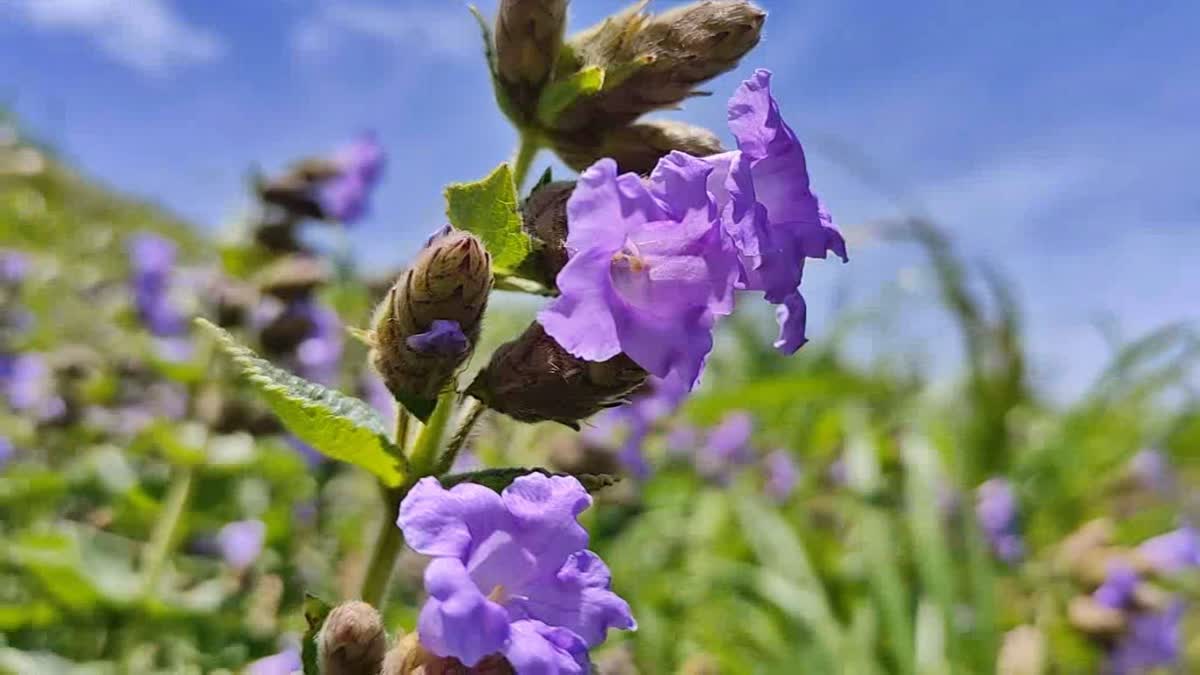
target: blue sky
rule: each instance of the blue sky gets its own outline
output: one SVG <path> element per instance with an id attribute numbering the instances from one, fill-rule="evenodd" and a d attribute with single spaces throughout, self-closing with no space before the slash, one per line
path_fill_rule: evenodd
<path id="1" fill-rule="evenodd" d="M 736 71 L 710 85 L 716 96 L 695 100 L 674 116 L 724 132 L 724 99 L 755 66 L 774 69 L 776 96 L 809 150 L 815 186 L 853 241 L 851 265 L 814 264 L 805 281 L 814 304 L 809 331 L 819 336 L 836 293 L 867 300 L 891 284 L 923 297 L 930 289 L 915 251 L 871 237 L 874 225 L 916 210 L 947 226 L 973 260 L 989 260 L 1014 281 L 1027 308 L 1039 375 L 1054 391 L 1075 391 L 1103 361 L 1109 347 L 1094 323 L 1112 321 L 1127 338 L 1171 320 L 1197 318 L 1200 289 L 1200 193 L 1197 189 L 1200 151 L 1199 4 L 1187 1 L 1004 3 L 761 0 L 770 14 L 762 43 Z M 245 205 L 244 177 L 252 164 L 275 169 L 291 158 L 331 148 L 361 129 L 377 129 L 392 159 L 371 218 L 351 233 L 352 243 L 368 266 L 398 265 L 442 219 L 441 186 L 482 176 L 511 152 L 514 135 L 493 104 L 479 50 L 477 31 L 463 4 L 446 0 L 245 0 L 0 0 L 0 101 L 17 110 L 26 126 L 88 172 L 127 192 L 154 200 L 205 227 L 217 229 Z M 946 327 L 929 311 L 914 311 L 879 349 L 913 348 L 937 358 Z M 572 0 L 572 29 L 582 28 L 623 5 L 614 1 Z M 865 169 L 883 181 L 862 179 Z M 480 3 L 490 15 L 495 1 Z"/>

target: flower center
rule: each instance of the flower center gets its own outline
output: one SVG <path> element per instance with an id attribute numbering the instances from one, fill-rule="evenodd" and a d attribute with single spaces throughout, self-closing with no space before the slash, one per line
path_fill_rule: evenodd
<path id="1" fill-rule="evenodd" d="M 636 305 L 647 305 L 650 299 L 650 286 L 649 273 L 652 265 L 641 253 L 637 245 L 628 239 L 622 249 L 613 255 L 611 261 L 611 275 L 615 289 L 628 301 Z"/>
<path id="2" fill-rule="evenodd" d="M 497 583 L 487 596 L 487 599 L 498 604 L 503 605 L 508 598 L 509 597 L 507 592 L 503 585 Z"/>

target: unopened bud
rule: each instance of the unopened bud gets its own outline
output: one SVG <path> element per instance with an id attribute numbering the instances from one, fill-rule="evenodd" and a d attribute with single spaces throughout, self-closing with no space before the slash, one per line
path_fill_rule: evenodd
<path id="1" fill-rule="evenodd" d="M 996 671 L 997 675 L 1041 675 L 1046 669 L 1046 639 L 1036 627 L 1022 624 L 1005 634 L 1003 643 L 998 656 Z"/>
<path id="2" fill-rule="evenodd" d="M 1095 551 L 1108 546 L 1112 541 L 1114 534 L 1114 526 L 1111 520 L 1104 518 L 1099 518 L 1086 523 L 1064 538 L 1055 557 L 1055 564 L 1062 573 L 1071 574 L 1079 576 L 1080 572 Z"/>
<path id="3" fill-rule="evenodd" d="M 592 134 L 578 134 L 578 140 L 570 135 L 559 135 L 554 138 L 554 149 L 566 165 L 578 171 L 583 170 L 602 157 L 612 157 L 617 163 L 620 171 L 649 174 L 660 159 L 673 151 L 681 151 L 700 158 L 723 151 L 720 140 L 709 130 L 681 122 L 662 120 L 635 123 L 606 133 L 601 143 L 595 143 Z"/>
<path id="4" fill-rule="evenodd" d="M 309 255 L 289 255 L 276 260 L 261 270 L 256 276 L 256 280 L 262 293 L 279 299 L 287 303 L 310 296 L 315 288 L 327 282 L 330 276 L 330 271 L 327 265 L 319 259 Z"/>
<path id="5" fill-rule="evenodd" d="M 323 210 L 315 195 L 315 187 L 320 183 L 340 173 L 339 167 L 329 160 L 320 158 L 311 158 L 298 161 L 290 166 L 284 174 L 272 179 L 265 179 L 260 176 L 254 177 L 254 189 L 262 202 L 281 209 L 292 217 L 320 219 L 324 217 Z"/>
<path id="6" fill-rule="evenodd" d="M 1126 617 L 1123 611 L 1102 605 L 1090 596 L 1086 595 L 1073 597 L 1068 606 L 1068 620 L 1070 624 L 1080 631 L 1094 635 L 1116 635 L 1123 631 L 1126 625 Z"/>
<path id="7" fill-rule="evenodd" d="M 604 362 L 586 361 L 570 354 L 545 332 L 540 323 L 535 321 L 517 339 L 498 348 L 486 368 L 481 371 L 466 392 L 490 407 L 522 422 L 555 421 L 575 429 L 579 428 L 578 422 L 604 409 L 625 403 L 629 394 L 645 383 L 648 373 L 622 353 Z"/>
<path id="8" fill-rule="evenodd" d="M 599 66 L 605 69 L 606 82 L 601 92 L 576 101 L 554 120 L 554 128 L 567 131 L 585 129 L 596 131 L 620 127 L 651 110 L 674 107 L 694 92 L 696 86 L 735 67 L 740 59 L 758 43 L 766 14 L 761 9 L 743 0 L 707 0 L 680 7 L 656 16 L 649 16 L 642 12 L 644 2 L 571 39 L 570 44 L 582 67 Z"/>
<path id="9" fill-rule="evenodd" d="M 499 5 L 495 26 L 496 68 L 500 85 L 518 113 L 528 121 L 533 119 L 539 94 L 544 83 L 550 78 L 561 47 L 566 18 L 566 0 L 502 0 Z"/>
<path id="10" fill-rule="evenodd" d="M 330 612 L 316 638 L 318 647 L 318 658 L 322 675 L 372 675 L 378 673 L 387 648 L 387 640 L 380 613 L 368 603 L 358 601 L 341 604 Z"/>
<path id="11" fill-rule="evenodd" d="M 568 260 L 566 241 L 568 230 L 566 205 L 574 189 L 574 183 L 565 181 L 545 184 L 535 189 L 526 200 L 522 208 L 523 228 L 534 240 L 534 250 L 523 266 L 523 272 L 549 288 L 554 288 L 556 277 Z"/>
<path id="12" fill-rule="evenodd" d="M 492 283 L 491 260 L 482 243 L 473 234 L 448 228 L 432 238 L 409 269 L 397 280 L 377 310 L 372 337 L 372 362 L 393 395 L 401 402 L 435 399 L 470 354 L 477 340 Z"/>

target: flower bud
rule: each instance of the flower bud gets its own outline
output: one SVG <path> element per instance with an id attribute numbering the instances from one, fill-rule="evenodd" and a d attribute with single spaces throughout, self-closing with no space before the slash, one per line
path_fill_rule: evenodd
<path id="1" fill-rule="evenodd" d="M 694 93 L 694 87 L 735 67 L 742 56 L 758 43 L 766 14 L 761 9 L 744 0 L 706 0 L 676 8 L 654 17 L 641 12 L 646 3 L 640 3 L 571 39 L 570 43 L 581 67 L 596 65 L 605 69 L 606 83 L 601 92 L 572 103 L 554 122 L 554 129 L 570 131 L 584 129 L 595 131 L 618 128 L 651 110 L 674 107 Z"/>
<path id="2" fill-rule="evenodd" d="M 337 175 L 341 171 L 336 164 L 326 159 L 318 158 L 312 158 L 299 161 L 290 166 L 284 174 L 272 179 L 266 179 L 260 176 L 254 176 L 254 188 L 260 200 L 265 204 L 277 207 L 294 218 L 306 218 L 321 219 L 324 215 L 322 207 L 315 197 L 314 187 L 319 183 Z"/>
<path id="3" fill-rule="evenodd" d="M 316 638 L 321 672 L 325 675 L 373 675 L 379 671 L 387 646 L 387 639 L 379 612 L 369 604 L 358 600 L 339 605 L 329 614 Z"/>
<path id="4" fill-rule="evenodd" d="M 553 288 L 559 271 L 565 266 L 568 259 L 566 240 L 568 230 L 566 205 L 574 188 L 574 183 L 564 181 L 549 183 L 535 189 L 526 200 L 522 208 L 523 228 L 534 240 L 534 250 L 523 265 L 523 272 L 549 288 Z"/>
<path id="5" fill-rule="evenodd" d="M 1126 618 L 1123 611 L 1102 605 L 1090 596 L 1082 595 L 1072 598 L 1068 606 L 1068 620 L 1070 624 L 1080 631 L 1094 635 L 1116 635 L 1123 631 L 1126 625 Z"/>
<path id="6" fill-rule="evenodd" d="M 479 373 L 466 392 L 492 408 L 523 422 L 555 421 L 578 430 L 580 421 L 604 409 L 626 403 L 626 397 L 644 383 L 648 373 L 622 353 L 604 362 L 586 361 L 570 354 L 545 332 L 540 323 L 534 321 L 517 339 L 498 348 L 486 368 Z"/>
<path id="7" fill-rule="evenodd" d="M 537 99 L 543 85 L 551 76 L 562 42 L 566 16 L 567 0 L 502 0 L 498 9 L 494 33 L 497 75 L 500 85 L 517 112 L 525 117 L 527 121 L 532 119 L 536 111 Z"/>
<path id="8" fill-rule="evenodd" d="M 391 393 L 400 401 L 436 398 L 471 352 L 477 340 L 492 283 L 491 260 L 482 243 L 474 235 L 448 227 L 430 240 L 411 267 L 398 279 L 377 310 L 372 340 L 373 344 L 371 359 Z"/>
<path id="9" fill-rule="evenodd" d="M 1046 669 L 1046 640 L 1038 629 L 1029 625 L 1021 625 L 1006 633 L 997 660 L 996 675 L 1041 675 Z"/>
<path id="10" fill-rule="evenodd" d="M 616 161 L 621 172 L 650 173 L 661 158 L 676 150 L 698 157 L 719 153 L 723 150 L 720 140 L 709 130 L 681 122 L 661 120 L 636 123 L 616 129 L 606 134 L 601 143 L 596 143 L 591 135 L 559 135 L 554 138 L 554 149 L 566 165 L 578 171 L 582 171 L 599 159 L 605 157 L 611 157 Z"/>
<path id="11" fill-rule="evenodd" d="M 262 293 L 279 299 L 286 302 L 302 299 L 310 295 L 314 289 L 328 281 L 330 276 L 330 271 L 327 265 L 319 259 L 309 255 L 289 255 L 272 262 L 257 274 L 256 280 Z"/>

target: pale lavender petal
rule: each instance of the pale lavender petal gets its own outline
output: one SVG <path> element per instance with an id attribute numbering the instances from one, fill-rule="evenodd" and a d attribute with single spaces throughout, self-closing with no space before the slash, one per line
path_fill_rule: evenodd
<path id="1" fill-rule="evenodd" d="M 571 258 L 558 277 L 558 285 L 561 295 L 538 314 L 538 320 L 549 335 L 572 355 L 591 361 L 604 361 L 621 353 L 621 347 L 615 322 L 609 307 L 614 300 L 609 278 L 609 271 L 613 253 L 599 247 L 583 251 Z"/>
<path id="2" fill-rule="evenodd" d="M 552 625 L 566 628 L 583 638 L 588 645 L 593 647 L 603 642 L 609 628 L 636 630 L 636 625 L 628 604 L 610 590 L 611 578 L 608 568 L 594 552 L 584 550 L 573 554 L 555 576 L 529 588 L 525 597 L 512 600 L 514 610 Z"/>
<path id="3" fill-rule="evenodd" d="M 637 176 L 633 174 L 618 175 L 616 161 L 606 158 L 598 161 L 580 175 L 567 205 L 569 227 L 567 245 L 572 252 L 579 252 L 586 249 L 599 248 L 614 252 L 620 248 L 624 239 L 624 232 L 641 226 L 649 222 L 663 220 L 665 216 L 661 207 Z"/>
<path id="4" fill-rule="evenodd" d="M 776 316 L 779 327 L 779 336 L 772 345 L 783 354 L 789 355 L 794 353 L 808 341 L 805 334 L 806 326 L 806 304 L 800 292 L 795 292 L 786 298 L 782 304 L 776 309 Z"/>
<path id="5" fill-rule="evenodd" d="M 1138 553 L 1158 571 L 1170 574 L 1194 567 L 1200 566 L 1200 531 L 1189 525 L 1170 532 L 1148 539 L 1138 547 Z"/>
<path id="6" fill-rule="evenodd" d="M 404 533 L 408 545 L 416 551 L 425 555 L 465 557 L 471 546 L 474 536 L 482 539 L 498 529 L 511 529 L 512 519 L 498 494 L 487 488 L 473 483 L 462 483 L 449 490 L 444 489 L 435 477 L 427 477 L 420 480 L 405 498 L 400 507 L 397 523 Z"/>
<path id="7" fill-rule="evenodd" d="M 577 522 L 577 516 L 591 505 L 592 498 L 576 478 L 564 476 L 547 476 L 538 472 L 516 478 L 502 493 L 503 503 L 514 519 L 523 544 L 538 556 L 539 565 L 554 570 L 558 569 L 570 554 L 587 546 L 589 533 Z"/>
<path id="8" fill-rule="evenodd" d="M 217 533 L 217 544 L 225 561 L 232 567 L 239 570 L 249 567 L 259 556 L 263 549 L 266 531 L 266 525 L 261 520 L 248 520 L 229 523 Z"/>
<path id="9" fill-rule="evenodd" d="M 504 652 L 506 659 L 520 675 L 581 675 L 589 671 L 587 644 L 576 634 L 565 628 L 553 627 L 537 620 L 520 620 L 512 623 L 510 641 Z"/>
<path id="10" fill-rule="evenodd" d="M 1123 609 L 1127 607 L 1133 598 L 1134 592 L 1140 580 L 1136 571 L 1131 567 L 1124 564 L 1117 563 L 1110 565 L 1104 583 L 1093 592 L 1092 597 L 1099 604 L 1114 609 Z"/>
<path id="11" fill-rule="evenodd" d="M 504 608 L 486 598 L 474 584 L 461 562 L 454 558 L 434 558 L 425 569 L 425 586 L 429 596 L 419 615 L 418 628 L 420 641 L 423 646 L 439 656 L 456 658 L 469 666 L 474 666 L 485 657 L 501 651 L 510 638 L 509 618 Z"/>
<path id="12" fill-rule="evenodd" d="M 777 502 L 783 502 L 790 498 L 794 491 L 800 475 L 799 468 L 789 452 L 785 450 L 777 450 L 767 455 L 764 461 L 766 473 L 765 489 L 768 495 Z"/>
<path id="13" fill-rule="evenodd" d="M 261 658 L 248 664 L 245 669 L 245 675 L 291 675 L 295 672 L 301 671 L 303 666 L 299 649 L 289 648 L 276 654 Z"/>

